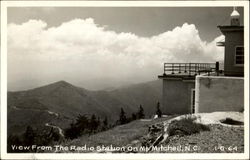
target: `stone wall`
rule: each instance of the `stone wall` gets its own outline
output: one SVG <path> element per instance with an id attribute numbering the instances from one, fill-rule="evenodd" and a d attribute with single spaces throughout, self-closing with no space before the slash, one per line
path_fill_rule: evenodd
<path id="1" fill-rule="evenodd" d="M 196 78 L 195 95 L 195 112 L 198 113 L 206 112 L 225 111 L 243 111 L 244 107 L 244 78 L 236 77 L 232 77 L 212 76 L 197 76 Z"/>

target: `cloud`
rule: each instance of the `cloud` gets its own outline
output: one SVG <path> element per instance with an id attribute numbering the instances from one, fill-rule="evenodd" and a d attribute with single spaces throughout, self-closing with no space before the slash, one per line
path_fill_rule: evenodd
<path id="1" fill-rule="evenodd" d="M 118 33 L 106 29 L 106 27 L 96 24 L 92 18 L 87 19 L 75 19 L 61 24 L 60 26 L 48 28 L 46 22 L 39 20 L 30 20 L 22 24 L 8 24 L 8 80 L 9 88 L 19 88 L 16 86 L 24 86 L 22 83 L 34 80 L 39 84 L 63 79 L 78 84 L 88 85 L 88 81 L 101 81 L 104 79 L 110 79 L 122 82 L 127 81 L 135 83 L 138 82 L 156 79 L 157 75 L 162 74 L 163 66 L 163 62 L 213 62 L 223 60 L 223 48 L 216 47 L 216 43 L 222 36 L 218 37 L 213 41 L 208 43 L 200 39 L 199 33 L 194 24 L 184 24 L 164 33 L 150 37 L 141 37 L 131 33 Z"/>

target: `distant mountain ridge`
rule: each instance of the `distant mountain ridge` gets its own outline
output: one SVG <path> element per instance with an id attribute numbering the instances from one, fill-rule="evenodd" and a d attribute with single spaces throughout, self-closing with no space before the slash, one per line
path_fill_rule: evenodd
<path id="1" fill-rule="evenodd" d="M 153 81 L 115 89 L 110 91 L 90 91 L 83 88 L 77 87 L 65 81 L 61 81 L 26 91 L 8 92 L 8 132 L 18 132 L 23 131 L 24 126 L 31 125 L 38 126 L 47 123 L 52 123 L 62 128 L 66 127 L 80 114 L 84 114 L 88 115 L 95 114 L 103 119 L 106 115 L 110 122 L 115 121 L 119 118 L 120 108 L 124 109 L 127 117 L 130 117 L 132 113 L 138 110 L 139 105 L 142 105 L 145 111 L 145 114 L 149 116 L 153 114 L 155 110 L 156 103 L 161 100 L 161 84 L 160 80 Z"/>

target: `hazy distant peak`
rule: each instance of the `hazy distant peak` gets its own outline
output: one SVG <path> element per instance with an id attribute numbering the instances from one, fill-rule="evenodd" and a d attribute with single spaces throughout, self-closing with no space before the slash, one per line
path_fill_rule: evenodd
<path id="1" fill-rule="evenodd" d="M 57 85 L 68 86 L 68 85 L 72 86 L 73 85 L 63 80 L 62 80 L 54 83 L 51 84 L 54 85 L 52 84 Z"/>
<path id="2" fill-rule="evenodd" d="M 46 85 L 36 88 L 35 88 L 31 90 L 28 90 L 34 93 L 35 92 L 40 92 L 44 94 L 48 94 L 55 91 L 59 91 L 60 93 L 61 89 L 66 90 L 73 90 L 77 88 L 78 87 L 76 87 L 73 85 L 63 80 L 56 82 Z"/>

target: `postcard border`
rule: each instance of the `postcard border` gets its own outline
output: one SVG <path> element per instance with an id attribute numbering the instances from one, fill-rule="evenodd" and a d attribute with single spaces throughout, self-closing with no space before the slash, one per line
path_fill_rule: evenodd
<path id="1" fill-rule="evenodd" d="M 247 159 L 249 155 L 249 93 L 249 36 L 249 1 L 1 1 L 1 48 L 1 118 L 1 158 L 8 159 L 84 159 L 153 159 L 164 159 L 168 158 L 175 159 L 207 159 L 209 156 L 209 159 Z M 204 154 L 196 153 L 195 154 L 191 153 L 185 154 L 187 153 L 147 154 L 127 154 L 123 153 L 115 154 L 105 154 L 97 153 L 99 154 L 79 153 L 81 154 L 75 153 L 70 154 L 68 153 L 53 153 L 55 154 L 40 153 L 32 154 L 34 153 L 26 154 L 13 154 L 7 153 L 7 143 L 7 136 L 5 131 L 7 130 L 7 8 L 10 7 L 221 7 L 225 7 L 234 6 L 240 6 L 244 7 L 244 39 L 245 47 L 245 71 L 244 83 L 245 87 L 244 96 L 244 102 L 245 106 L 244 117 L 245 124 L 244 135 L 245 153 L 208 153 Z"/>

